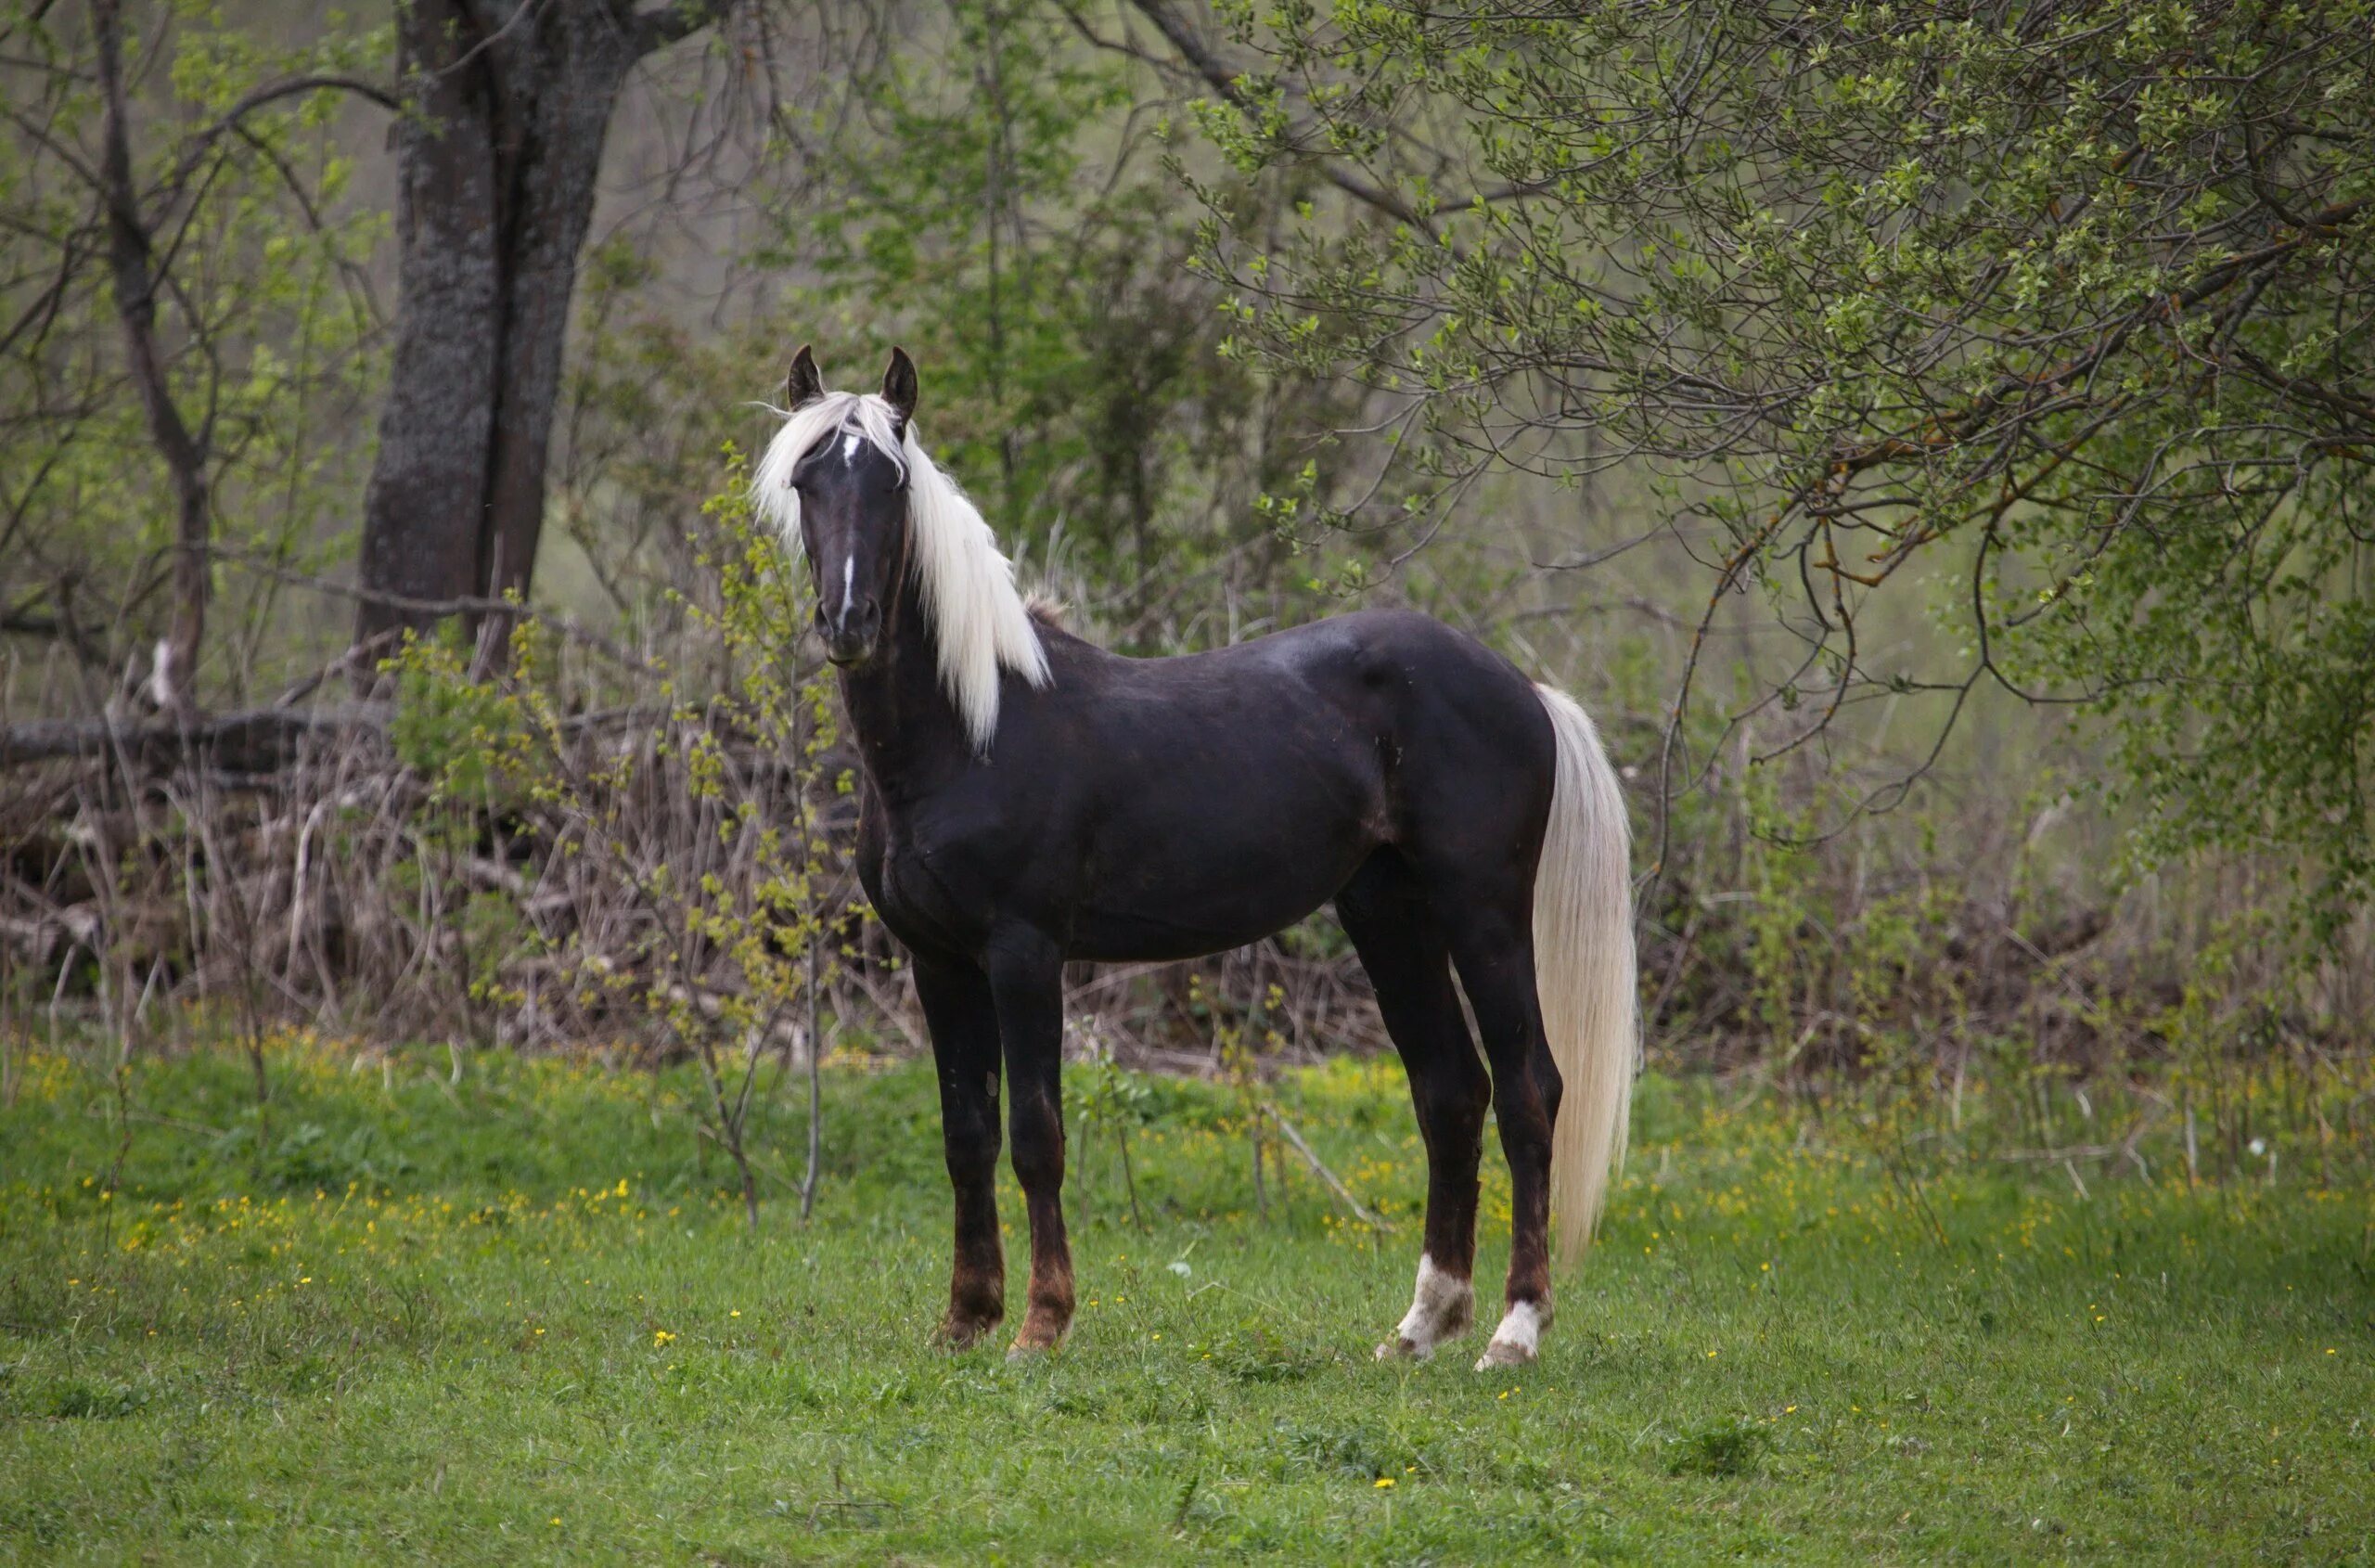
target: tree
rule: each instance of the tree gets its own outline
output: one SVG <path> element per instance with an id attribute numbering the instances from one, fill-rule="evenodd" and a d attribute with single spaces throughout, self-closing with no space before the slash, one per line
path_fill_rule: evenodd
<path id="1" fill-rule="evenodd" d="M 804 317 L 842 321 L 882 349 L 901 341 L 932 368 L 931 435 L 940 460 L 963 481 L 1004 538 L 1082 595 L 1123 646 L 1162 649 L 1179 623 L 1183 591 L 1222 581 L 1272 619 L 1309 612 L 1296 604 L 1306 578 L 1256 513 L 1259 495 L 1289 486 L 1308 459 L 1315 489 L 1338 477 L 1334 456 L 1308 441 L 1352 411 L 1305 378 L 1257 379 L 1213 352 L 1226 330 L 1214 284 L 1192 271 L 1197 215 L 1165 169 L 1172 141 L 1162 82 L 1132 59 L 1138 52 L 1108 15 L 1090 19 L 1040 0 L 951 0 L 918 10 L 879 70 L 854 83 L 841 123 L 799 149 L 818 187 L 769 213 L 776 233 L 753 261 L 797 270 L 785 303 Z M 1284 211 L 1302 179 L 1293 175 L 1233 188 L 1227 196 L 1240 213 Z M 867 358 L 857 341 L 828 345 L 828 361 Z"/>
<path id="2" fill-rule="evenodd" d="M 625 0 L 544 5 L 526 0 L 399 0 L 398 57 L 409 109 L 397 122 L 399 293 L 390 389 L 379 423 L 379 453 L 365 498 L 360 565 L 359 640 L 437 618 L 425 605 L 528 591 L 542 532 L 548 450 L 579 253 L 590 225 L 606 132 L 622 86 L 636 62 L 700 29 L 728 8 L 728 0 L 683 0 L 647 11 Z"/>
<path id="3" fill-rule="evenodd" d="M 2111 716 L 2118 748 L 2110 794 L 2138 808 L 2144 858 L 2214 846 L 2300 857 L 2317 869 L 2312 906 L 2339 918 L 2375 877 L 2374 374 L 2368 351 L 2375 319 L 2375 15 L 2367 4 L 1958 3 L 1826 7 L 1632 3 L 1283 6 L 1236 29 L 1241 70 L 1150 0 L 1141 6 L 1217 91 L 1204 124 L 1241 168 L 1318 161 L 1374 217 L 1349 227 L 1320 215 L 1280 241 L 1216 221 L 1208 260 L 1239 289 L 1243 349 L 1284 366 L 1348 372 L 1406 405 L 1411 470 L 1443 493 L 1496 463 L 1572 479 L 1598 463 L 1650 462 L 1675 478 L 1675 518 L 1710 525 L 1711 604 L 1752 583 L 1772 591 L 1804 646 L 1799 669 L 1761 704 L 1799 714 L 1780 751 L 1818 740 L 1844 708 L 1879 696 L 1928 695 L 1943 735 L 1982 684 Z M 1875 595 L 1926 592 L 1961 648 L 1956 669 L 1901 668 L 1856 635 Z"/>
<path id="4" fill-rule="evenodd" d="M 0 470 L 8 475 L 0 519 L 0 632 L 47 640 L 70 653 L 86 706 L 96 708 L 146 660 L 148 693 L 187 720 L 204 656 L 215 660 L 215 689 L 240 688 L 250 676 L 262 603 L 218 581 L 226 555 L 286 560 L 319 521 L 321 494 L 343 477 L 347 458 L 313 437 L 347 417 L 369 378 L 367 345 L 379 327 L 361 268 L 373 225 L 338 204 L 350 166 L 327 133 L 341 103 L 394 99 L 354 69 L 374 40 L 348 30 L 284 46 L 238 32 L 206 12 L 165 14 L 95 0 L 86 6 L 0 4 L 0 225 L 9 235 L 0 278 Z M 231 614 L 206 646 L 210 613 L 225 596 Z"/>

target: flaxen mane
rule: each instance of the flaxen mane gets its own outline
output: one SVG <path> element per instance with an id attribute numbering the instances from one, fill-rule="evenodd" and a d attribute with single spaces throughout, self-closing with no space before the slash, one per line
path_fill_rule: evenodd
<path id="1" fill-rule="evenodd" d="M 912 568 L 932 631 L 940 679 L 976 750 L 986 753 L 997 726 L 1000 670 L 1012 670 L 1034 687 L 1046 687 L 1050 677 L 1030 605 L 1015 585 L 1013 567 L 978 510 L 921 448 L 912 420 L 903 427 L 892 406 L 878 395 L 830 391 L 790 412 L 760 460 L 752 483 L 753 504 L 797 551 L 801 545 L 798 493 L 790 482 L 798 463 L 820 443 L 834 438 L 864 442 L 899 464 L 906 475 Z"/>

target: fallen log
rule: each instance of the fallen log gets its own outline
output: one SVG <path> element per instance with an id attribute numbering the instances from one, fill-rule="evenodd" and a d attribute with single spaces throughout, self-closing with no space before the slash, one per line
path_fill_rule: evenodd
<path id="1" fill-rule="evenodd" d="M 156 766 L 198 757 L 222 772 L 267 775 L 288 765 L 311 739 L 385 735 L 396 710 L 387 701 L 366 701 L 304 708 L 275 706 L 197 718 L 187 723 L 167 714 L 134 721 L 107 717 L 81 720 L 32 720 L 0 726 L 0 770 L 66 759 L 122 756 L 138 765 Z M 672 710 L 665 704 L 641 703 L 590 711 L 559 720 L 560 732 L 572 737 L 638 725 L 664 723 Z"/>
<path id="2" fill-rule="evenodd" d="M 319 737 L 356 733 L 383 734 L 393 712 L 390 703 L 366 702 L 312 708 L 263 708 L 185 721 L 169 715 L 132 721 L 107 716 L 85 720 L 38 720 L 0 726 L 0 767 L 16 767 L 43 762 L 118 754 L 135 763 L 152 765 L 200 755 L 217 766 L 238 772 L 269 772 L 284 765 L 308 740 Z"/>

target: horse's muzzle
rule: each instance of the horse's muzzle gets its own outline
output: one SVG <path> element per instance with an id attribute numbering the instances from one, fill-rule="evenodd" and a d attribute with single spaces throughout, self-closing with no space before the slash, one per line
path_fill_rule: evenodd
<path id="1" fill-rule="evenodd" d="M 881 630 L 881 617 L 879 604 L 871 598 L 854 603 L 845 603 L 839 612 L 829 612 L 820 604 L 814 620 L 829 662 L 844 667 L 861 665 L 876 651 Z"/>

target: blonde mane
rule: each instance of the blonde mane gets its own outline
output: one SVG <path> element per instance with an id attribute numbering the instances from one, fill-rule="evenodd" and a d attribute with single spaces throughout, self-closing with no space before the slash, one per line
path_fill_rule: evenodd
<path id="1" fill-rule="evenodd" d="M 859 438 L 903 467 L 907 482 L 911 567 L 935 648 L 938 675 L 977 752 L 986 756 L 996 729 L 1001 670 L 1012 670 L 1035 688 L 1050 681 L 1046 654 L 1023 597 L 1016 588 L 1013 567 L 978 510 L 920 447 L 912 419 L 904 428 L 891 405 L 878 395 L 828 392 L 790 412 L 761 457 L 751 483 L 754 506 L 780 533 L 795 554 L 802 549 L 798 494 L 790 482 L 798 462 L 819 443 L 835 436 Z"/>

